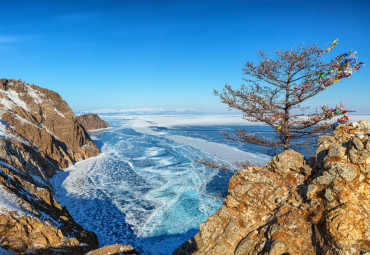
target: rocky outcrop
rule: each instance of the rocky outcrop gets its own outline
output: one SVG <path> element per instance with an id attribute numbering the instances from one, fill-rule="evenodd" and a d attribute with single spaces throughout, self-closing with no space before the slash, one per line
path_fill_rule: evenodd
<path id="1" fill-rule="evenodd" d="M 129 255 L 129 254 L 133 255 L 137 255 L 139 254 L 133 247 L 128 245 L 115 244 L 113 245 L 108 245 L 103 247 L 89 252 L 84 255 L 104 255 L 108 254 L 112 255 L 117 254 L 122 254 Z"/>
<path id="2" fill-rule="evenodd" d="M 96 114 L 90 113 L 88 114 L 80 115 L 76 117 L 78 122 L 87 130 L 94 130 L 98 129 L 105 128 L 109 127 L 109 124 L 105 121 L 100 119 L 100 117 Z"/>
<path id="3" fill-rule="evenodd" d="M 84 129 L 77 121 L 72 111 L 65 101 L 55 92 L 16 80 L 0 79 L 0 220 L 0 246 L 18 252 L 37 250 L 33 253 L 54 254 L 53 249 L 57 248 L 64 251 L 68 254 L 83 254 L 87 251 L 98 247 L 98 241 L 95 234 L 84 229 L 76 223 L 69 213 L 53 198 L 49 178 L 58 170 L 69 166 L 78 161 L 98 154 L 99 150 Z"/>
<path id="4" fill-rule="evenodd" d="M 77 121 L 73 112 L 65 101 L 55 92 L 16 80 L 0 79 L 0 109 L 2 124 L 5 125 L 9 133 L 31 143 L 33 147 L 38 149 L 43 157 L 59 168 L 65 168 L 75 162 L 98 154 L 99 150 L 82 127 Z"/>
<path id="5" fill-rule="evenodd" d="M 288 150 L 273 158 L 271 162 L 265 167 L 249 167 L 240 171 L 230 179 L 228 194 L 221 208 L 200 225 L 200 232 L 173 252 L 177 254 L 235 254 L 239 255 L 256 254 L 370 254 L 370 137 L 370 123 L 365 121 L 349 125 L 348 133 L 346 126 L 341 125 L 334 131 L 332 136 L 321 136 L 315 158 L 307 160 L 300 154 L 292 150 Z"/>

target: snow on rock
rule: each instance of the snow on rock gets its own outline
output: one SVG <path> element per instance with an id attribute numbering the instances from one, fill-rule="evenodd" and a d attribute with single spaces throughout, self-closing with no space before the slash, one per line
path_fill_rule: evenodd
<path id="1" fill-rule="evenodd" d="M 41 104 L 45 101 L 40 97 L 43 97 L 40 93 L 35 90 L 30 86 L 27 86 L 28 91 L 28 95 L 32 97 L 37 104 Z"/>
<path id="2" fill-rule="evenodd" d="M 4 189 L 2 185 L 0 185 L 0 212 L 15 212 L 20 215 L 22 215 L 25 213 L 24 212 L 19 205 L 18 200 L 16 196 L 8 192 Z"/>
<path id="3" fill-rule="evenodd" d="M 21 139 L 14 135 L 10 133 L 6 130 L 7 126 L 10 130 L 11 129 L 13 128 L 6 122 L 2 120 L 0 120 L 0 138 L 3 137 L 8 139 L 11 138 L 22 143 L 32 147 L 35 147 L 27 140 L 25 140 Z"/>
<path id="4" fill-rule="evenodd" d="M 13 171 L 18 173 L 19 174 L 23 175 L 24 173 L 20 171 L 12 166 L 4 162 L 0 161 L 0 165 L 4 166 L 12 170 Z"/>
<path id="5" fill-rule="evenodd" d="M 54 107 L 55 108 L 53 108 L 56 113 L 62 117 L 65 118 L 65 116 Z"/>
<path id="6" fill-rule="evenodd" d="M 28 109 L 27 105 L 24 101 L 20 99 L 19 95 L 16 91 L 10 90 L 5 91 L 0 89 L 0 93 L 2 93 L 10 100 L 6 100 L 9 102 L 7 104 L 5 101 L 5 105 L 4 102 L 3 98 L 2 97 L 1 103 L 3 104 L 7 107 L 10 108 L 14 107 L 12 106 L 14 105 L 19 106 L 23 108 L 28 111 Z"/>
<path id="7" fill-rule="evenodd" d="M 5 108 L 10 109 L 13 107 L 13 103 L 9 100 L 8 100 L 5 98 L 0 98 L 0 102 Z"/>
<path id="8" fill-rule="evenodd" d="M 33 126 L 37 128 L 41 128 L 40 127 L 34 124 L 18 115 L 15 115 L 15 119 L 16 117 L 20 122 L 24 124 L 25 123 L 26 123 Z"/>

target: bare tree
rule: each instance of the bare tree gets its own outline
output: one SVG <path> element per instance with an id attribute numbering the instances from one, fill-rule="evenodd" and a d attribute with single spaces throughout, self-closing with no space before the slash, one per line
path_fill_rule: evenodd
<path id="1" fill-rule="evenodd" d="M 320 134 L 328 130 L 331 124 L 326 121 L 335 116 L 346 113 L 342 104 L 333 109 L 323 106 L 323 112 L 306 114 L 308 107 L 302 107 L 301 103 L 321 92 L 341 79 L 350 77 L 354 70 L 358 70 L 363 63 L 357 63 L 355 52 L 341 55 L 326 63 L 322 60 L 323 56 L 333 48 L 337 42 L 336 39 L 327 50 L 318 48 L 316 44 L 311 46 L 301 46 L 297 49 L 283 50 L 275 50 L 275 57 L 271 57 L 263 51 L 258 52 L 260 62 L 256 65 L 251 62 L 247 62 L 243 69 L 246 84 L 241 85 L 240 89 L 234 89 L 228 84 L 221 92 L 214 90 L 214 94 L 220 97 L 221 101 L 230 107 L 241 111 L 244 118 L 250 121 L 262 122 L 274 128 L 276 138 L 270 139 L 257 135 L 245 129 L 236 130 L 234 134 L 226 134 L 227 138 L 268 147 L 287 149 L 292 147 L 307 146 L 309 138 Z"/>

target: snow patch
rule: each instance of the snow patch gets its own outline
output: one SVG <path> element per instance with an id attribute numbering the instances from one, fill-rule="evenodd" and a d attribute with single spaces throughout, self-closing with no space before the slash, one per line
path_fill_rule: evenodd
<path id="1" fill-rule="evenodd" d="M 0 137 L 9 135 L 7 131 L 6 132 L 6 127 L 10 128 L 10 125 L 6 122 L 2 120 L 0 120 Z"/>
<path id="2" fill-rule="evenodd" d="M 11 129 L 13 128 L 6 122 L 2 120 L 0 120 L 0 138 L 3 137 L 8 139 L 11 138 L 17 141 L 27 145 L 31 147 L 35 147 L 27 140 L 26 141 L 22 139 L 21 139 L 14 135 L 9 133 L 6 129 L 6 127 L 7 127 Z"/>
<path id="3" fill-rule="evenodd" d="M 46 185 L 46 182 L 39 176 L 32 174 L 30 174 L 33 180 L 37 183 L 42 185 Z"/>
<path id="4" fill-rule="evenodd" d="M 29 110 L 25 102 L 19 98 L 19 94 L 15 91 L 11 90 L 3 91 L 5 90 L 0 90 L 0 93 L 2 93 L 6 95 L 11 103 L 12 104 L 11 107 L 9 107 L 10 105 L 8 102 L 7 107 L 10 108 L 15 105 L 19 106 L 28 111 Z M 4 104 L 5 105 L 3 100 L 1 100 L 2 104 Z M 3 97 L 2 99 L 4 99 Z"/>
<path id="5" fill-rule="evenodd" d="M 22 175 L 20 176 L 25 176 L 26 174 L 10 165 L 4 162 L 0 161 L 0 165 L 4 166 L 10 169 L 18 174 Z M 46 185 L 46 182 L 39 176 L 31 174 L 32 175 L 30 175 L 33 180 L 38 183 L 42 185 Z"/>
<path id="6" fill-rule="evenodd" d="M 94 150 L 94 148 L 89 144 L 85 144 L 80 148 L 84 150 L 84 151 L 89 150 Z"/>
<path id="7" fill-rule="evenodd" d="M 40 129 L 40 127 L 34 124 L 29 121 L 18 115 L 14 114 L 17 119 L 24 124 L 25 123 L 26 123 L 35 127 L 39 129 Z"/>
<path id="8" fill-rule="evenodd" d="M 50 131 L 46 126 L 42 125 L 40 126 L 45 129 L 49 134 L 59 140 L 60 140 L 57 136 Z"/>
<path id="9" fill-rule="evenodd" d="M 66 117 L 54 107 L 53 106 L 54 111 L 59 115 L 64 118 Z"/>
<path id="10" fill-rule="evenodd" d="M 34 99 L 35 103 L 40 104 L 41 104 L 45 101 L 42 99 L 41 100 L 40 94 L 35 90 L 31 87 L 29 86 L 27 86 L 28 91 L 28 95 L 29 95 Z"/>
<path id="11" fill-rule="evenodd" d="M 15 212 L 20 215 L 24 215 L 25 214 L 24 212 L 19 205 L 18 200 L 18 198 L 14 195 L 8 192 L 4 189 L 2 185 L 0 185 L 0 212 Z"/>
<path id="12" fill-rule="evenodd" d="M 6 99 L 7 98 L 0 98 L 0 102 L 4 107 L 8 109 L 12 109 L 13 105 L 11 101 Z"/>

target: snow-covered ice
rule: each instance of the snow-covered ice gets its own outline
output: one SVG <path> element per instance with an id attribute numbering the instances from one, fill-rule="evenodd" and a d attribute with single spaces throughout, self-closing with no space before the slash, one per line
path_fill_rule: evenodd
<path id="1" fill-rule="evenodd" d="M 208 125 L 210 132 L 220 129 L 227 125 L 240 126 L 246 124 L 253 128 L 260 129 L 265 127 L 257 123 L 247 123 L 238 116 L 123 116 L 105 117 L 112 128 L 90 132 L 92 138 L 102 151 L 99 156 L 77 163 L 66 170 L 55 175 L 52 181 L 61 204 L 66 206 L 78 223 L 97 234 L 101 245 L 120 243 L 132 245 L 142 254 L 151 255 L 168 254 L 198 232 L 199 224 L 204 221 L 222 205 L 222 199 L 216 195 L 227 191 L 228 181 L 232 174 L 224 171 L 211 170 L 195 162 L 196 159 L 214 159 L 229 162 L 250 160 L 255 163 L 265 164 L 269 157 L 255 152 L 256 148 L 246 151 L 231 144 L 225 144 L 213 134 L 207 137 L 207 129 L 203 128 Z M 185 136 L 177 130 L 186 130 L 188 126 L 200 128 L 189 128 L 194 133 Z M 202 135 L 194 136 L 200 130 L 205 130 Z"/>
<path id="2" fill-rule="evenodd" d="M 195 162 L 196 159 L 212 159 L 216 157 L 222 160 L 231 162 L 251 159 L 264 163 L 268 157 L 264 155 L 247 152 L 229 146 L 198 138 L 187 137 L 155 129 L 164 123 L 168 128 L 176 123 L 176 118 L 168 116 L 156 120 L 152 116 L 148 119 L 125 116 L 125 119 L 105 118 L 112 127 L 108 129 L 89 132 L 102 151 L 101 155 L 78 163 L 53 177 L 52 181 L 59 201 L 68 208 L 72 215 L 82 226 L 97 233 L 101 245 L 117 243 L 123 243 L 132 245 L 144 254 L 170 254 L 174 249 L 196 233 L 200 223 L 217 210 L 221 205 L 222 199 L 216 195 L 226 192 L 231 173 L 209 169 Z M 222 126 L 222 121 L 215 121 L 219 118 L 210 117 L 206 122 L 198 119 L 204 117 L 190 117 L 188 123 L 201 125 L 205 123 L 212 124 L 212 120 Z M 223 119 L 231 122 L 233 118 Z"/>

